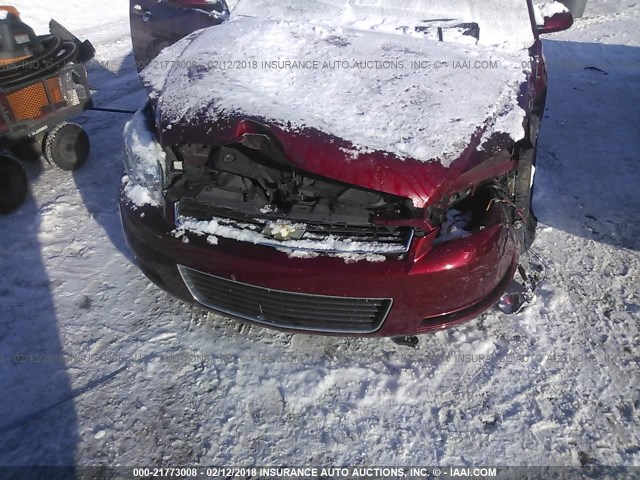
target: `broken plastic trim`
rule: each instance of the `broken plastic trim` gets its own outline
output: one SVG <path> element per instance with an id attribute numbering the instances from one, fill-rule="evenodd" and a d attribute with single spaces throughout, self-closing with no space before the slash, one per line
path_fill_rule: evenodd
<path id="1" fill-rule="evenodd" d="M 498 303 L 498 307 L 504 314 L 513 315 L 521 313 L 526 308 L 534 304 L 537 300 L 537 292 L 540 286 L 546 280 L 546 266 L 544 261 L 539 255 L 530 250 L 527 257 L 522 259 L 517 269 L 521 282 L 514 278 Z"/>

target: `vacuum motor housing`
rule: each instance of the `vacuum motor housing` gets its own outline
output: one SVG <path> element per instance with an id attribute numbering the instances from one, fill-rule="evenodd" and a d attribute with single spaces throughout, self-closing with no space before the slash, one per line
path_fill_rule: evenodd
<path id="1" fill-rule="evenodd" d="M 19 12 L 14 7 L 0 6 L 0 67 L 27 59 L 43 51 L 43 45 L 39 38 L 30 27 L 21 21 Z"/>

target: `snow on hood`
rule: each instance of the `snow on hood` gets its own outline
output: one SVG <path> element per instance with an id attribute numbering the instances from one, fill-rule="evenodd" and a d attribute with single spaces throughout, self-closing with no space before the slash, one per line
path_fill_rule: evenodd
<path id="1" fill-rule="evenodd" d="M 483 143 L 495 133 L 506 133 L 516 142 L 524 137 L 523 121 L 525 113 L 516 102 L 522 83 L 526 81 L 529 56 L 527 49 L 516 50 L 436 41 L 406 35 L 357 30 L 328 24 L 237 18 L 232 21 L 196 33 L 164 51 L 142 74 L 143 80 L 157 98 L 163 124 L 187 124 L 199 118 L 251 118 L 274 124 L 285 130 L 312 128 L 352 143 L 355 157 L 360 152 L 382 151 L 421 161 L 438 160 L 447 167 L 465 150 L 474 134 L 483 133 Z"/>

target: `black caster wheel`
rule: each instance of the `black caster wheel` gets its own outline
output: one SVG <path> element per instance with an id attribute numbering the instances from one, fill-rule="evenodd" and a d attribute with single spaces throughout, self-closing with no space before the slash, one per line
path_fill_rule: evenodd
<path id="1" fill-rule="evenodd" d="M 69 171 L 79 169 L 86 161 L 90 152 L 90 143 L 88 135 L 79 125 L 65 122 L 58 125 L 46 134 L 44 139 L 43 152 L 46 159 L 60 168 Z"/>
<path id="2" fill-rule="evenodd" d="M 0 214 L 7 214 L 12 212 L 19 208 L 25 200 L 28 192 L 28 180 L 25 172 L 21 165 L 14 159 L 9 156 L 4 155 L 0 155 Z"/>

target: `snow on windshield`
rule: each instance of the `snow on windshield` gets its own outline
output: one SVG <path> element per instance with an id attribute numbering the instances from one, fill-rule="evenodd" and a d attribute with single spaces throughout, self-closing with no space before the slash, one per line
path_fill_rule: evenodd
<path id="1" fill-rule="evenodd" d="M 474 0 L 240 0 L 234 10 L 232 15 L 249 16 L 279 20 L 326 20 L 368 30 L 392 31 L 421 28 L 432 26 L 434 21 L 455 21 L 459 23 L 476 23 L 479 27 L 479 43 L 483 45 L 500 45 L 518 48 L 530 47 L 534 40 L 532 25 L 526 0 L 485 0 L 481 2 Z"/>

